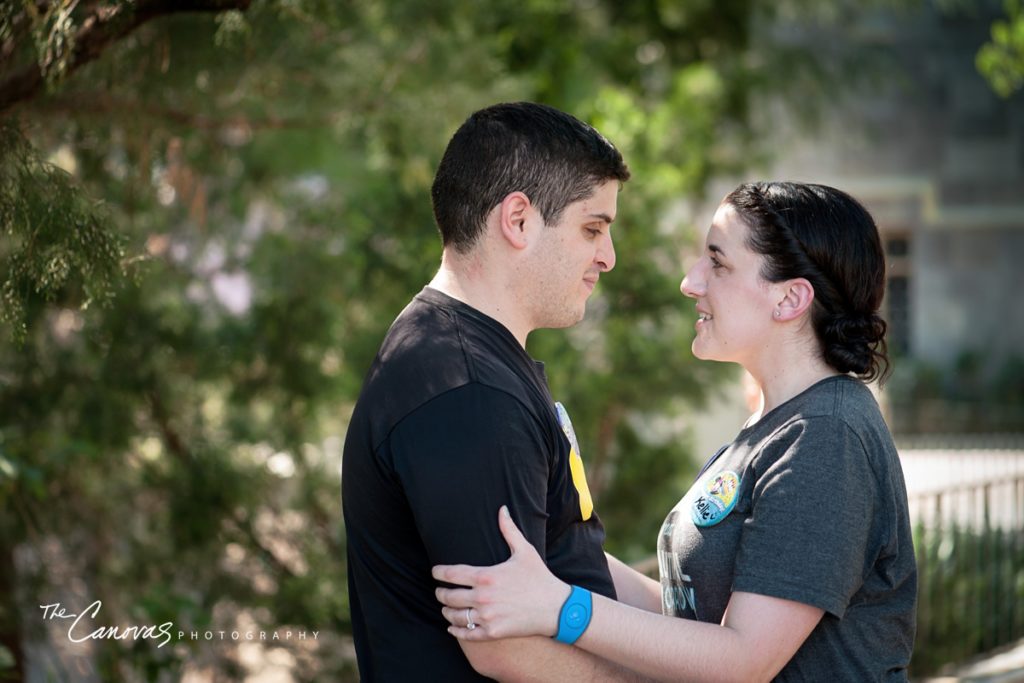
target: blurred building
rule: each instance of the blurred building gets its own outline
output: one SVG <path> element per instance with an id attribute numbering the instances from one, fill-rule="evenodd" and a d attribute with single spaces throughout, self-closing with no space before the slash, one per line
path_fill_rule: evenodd
<path id="1" fill-rule="evenodd" d="M 974 64 L 979 49 L 989 40 L 992 22 L 1004 16 L 1001 1 L 931 2 L 903 9 L 888 7 L 853 12 L 840 32 L 796 18 L 767 26 L 764 39 L 810 48 L 835 75 L 829 88 L 808 85 L 803 108 L 791 92 L 783 103 L 763 102 L 763 127 L 773 159 L 769 168 L 715 184 L 708 194 L 714 202 L 703 208 L 697 224 L 708 225 L 716 202 L 741 179 L 767 178 L 826 183 L 847 191 L 862 201 L 874 215 L 884 238 L 889 270 L 884 314 L 889 324 L 889 346 L 896 370 L 880 395 L 892 428 L 899 439 L 925 434 L 973 434 L 969 441 L 990 443 L 993 435 L 1024 435 L 1024 127 L 1024 91 L 1006 99 L 997 96 Z M 732 436 L 748 414 L 739 386 L 692 420 L 698 454 L 711 451 Z M 804 115 L 809 109 L 818 123 L 809 126 Z M 1012 445 L 1024 440 L 1022 436 L 1008 439 Z"/>
<path id="2" fill-rule="evenodd" d="M 852 74 L 856 84 L 838 89 L 833 102 L 825 107 L 820 127 L 810 133 L 794 124 L 778 149 L 771 177 L 823 182 L 844 189 L 865 203 L 875 217 L 885 241 L 890 270 L 884 312 L 890 326 L 889 344 L 899 361 L 887 395 L 893 426 L 896 432 L 1024 432 L 1024 110 L 1024 92 L 1005 100 L 994 93 L 975 66 L 975 55 L 989 38 L 992 21 L 1002 16 L 1002 2 L 929 3 L 912 11 L 880 10 L 860 18 L 840 36 L 784 27 L 777 29 L 782 39 L 809 40 L 831 53 L 837 40 L 863 58 Z"/>

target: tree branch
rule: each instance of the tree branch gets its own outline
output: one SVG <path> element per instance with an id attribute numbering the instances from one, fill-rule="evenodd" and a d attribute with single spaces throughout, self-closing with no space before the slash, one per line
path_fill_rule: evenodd
<path id="1" fill-rule="evenodd" d="M 242 513 L 237 513 L 229 518 L 230 523 L 253 545 L 257 552 L 267 564 L 274 568 L 279 574 L 291 578 L 296 578 L 296 573 L 283 561 L 277 555 L 274 551 L 261 540 L 253 527 L 251 519 Z"/>
<path id="2" fill-rule="evenodd" d="M 184 466 L 188 466 L 190 458 L 189 450 L 184 441 L 170 423 L 170 418 L 161 396 L 155 389 L 146 394 L 151 407 L 150 415 L 156 424 L 163 438 L 163 442 L 168 451 Z"/>
<path id="3" fill-rule="evenodd" d="M 129 3 L 112 6 L 100 6 L 87 16 L 75 35 L 73 51 L 65 71 L 65 77 L 87 63 L 97 58 L 112 44 L 122 39 L 143 24 L 155 18 L 166 15 L 197 12 L 217 13 L 229 10 L 247 10 L 252 0 L 138 0 L 132 9 Z M 0 82 L 0 114 L 20 102 L 32 98 L 42 90 L 45 82 L 42 69 L 38 63 L 34 63 Z"/>
<path id="4" fill-rule="evenodd" d="M 0 67 L 6 67 L 5 62 L 13 56 L 20 40 L 24 38 L 31 31 L 32 13 L 39 15 L 44 14 L 48 10 L 49 0 L 36 0 L 33 12 L 25 9 L 13 15 L 9 20 L 9 37 L 0 48 Z"/>

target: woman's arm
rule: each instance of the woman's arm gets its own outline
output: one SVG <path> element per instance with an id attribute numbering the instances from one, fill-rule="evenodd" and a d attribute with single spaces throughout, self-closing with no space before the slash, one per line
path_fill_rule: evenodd
<path id="1" fill-rule="evenodd" d="M 533 683 L 561 683 L 574 680 L 592 683 L 650 683 L 650 679 L 579 648 L 567 647 L 549 638 L 539 637 L 528 637 L 478 642 L 459 641 L 461 647 L 474 670 L 487 677 L 506 683 L 528 682 Z"/>
<path id="2" fill-rule="evenodd" d="M 801 603 L 749 593 L 734 593 L 720 625 L 662 616 L 594 595 L 591 622 L 576 646 L 655 679 L 710 681 L 768 681 L 786 664 L 820 620 L 824 610 Z M 434 577 L 469 589 L 437 589 L 445 617 L 454 625 L 448 631 L 467 642 L 528 635 L 556 635 L 559 611 L 570 590 L 566 584 L 553 576 L 508 516 L 500 514 L 498 523 L 513 553 L 509 560 L 497 566 L 480 568 L 461 565 L 435 567 Z M 472 630 L 465 628 L 468 608 L 477 626 Z"/>
<path id="3" fill-rule="evenodd" d="M 660 583 L 634 569 L 606 552 L 606 556 L 618 599 L 621 602 L 646 611 L 661 613 L 662 609 L 662 599 Z"/>
<path id="4" fill-rule="evenodd" d="M 593 614 L 590 625 L 575 645 L 583 649 L 628 667 L 657 680 L 728 681 L 769 681 L 786 665 L 823 615 L 822 609 L 791 601 L 749 593 L 733 593 L 721 625 L 659 615 L 641 611 L 597 595 L 593 599 Z"/>

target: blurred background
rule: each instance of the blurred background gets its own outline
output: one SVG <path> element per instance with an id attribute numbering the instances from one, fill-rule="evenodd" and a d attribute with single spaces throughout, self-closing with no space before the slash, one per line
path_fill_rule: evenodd
<path id="1" fill-rule="evenodd" d="M 362 379 L 391 320 L 436 271 L 441 252 L 428 198 L 432 174 L 449 136 L 472 111 L 497 101 L 534 100 L 557 106 L 593 124 L 621 149 L 634 174 L 620 196 L 616 270 L 602 281 L 580 326 L 530 335 L 530 354 L 546 361 L 553 395 L 571 410 L 610 551 L 639 564 L 653 555 L 661 522 L 706 456 L 733 436 L 747 416 L 738 369 L 691 358 L 694 309 L 677 291 L 720 198 L 741 180 L 772 178 L 830 183 L 861 198 L 877 219 L 890 261 L 885 315 L 897 370 L 878 394 L 898 443 L 911 495 L 922 587 L 913 676 L 963 675 L 965 665 L 1024 638 L 1024 94 L 1024 6 L 1020 0 L 714 0 L 394 0 L 3 0 L 0 11 L 0 681 L 356 681 L 350 634 L 340 493 L 340 457 L 348 419 Z M 87 612 L 74 643 L 69 616 Z"/>

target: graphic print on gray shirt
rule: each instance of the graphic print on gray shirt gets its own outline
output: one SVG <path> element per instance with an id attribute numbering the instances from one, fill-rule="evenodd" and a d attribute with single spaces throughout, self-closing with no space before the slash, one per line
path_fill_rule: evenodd
<path id="1" fill-rule="evenodd" d="M 734 442 L 719 452 L 664 521 L 658 543 L 664 614 L 719 624 L 732 593 L 740 591 L 792 600 L 824 609 L 825 615 L 776 680 L 906 681 L 915 630 L 916 569 L 904 480 L 894 444 L 871 392 L 859 381 L 844 375 L 822 380 L 741 431 Z M 736 483 L 734 492 L 722 483 Z"/>

